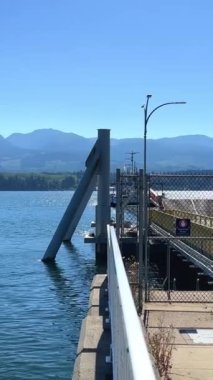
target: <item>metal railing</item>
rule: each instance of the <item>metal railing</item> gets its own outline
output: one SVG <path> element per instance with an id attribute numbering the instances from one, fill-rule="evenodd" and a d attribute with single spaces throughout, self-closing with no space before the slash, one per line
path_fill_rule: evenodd
<path id="1" fill-rule="evenodd" d="M 192 239 L 190 241 L 190 237 L 187 241 L 187 244 L 200 251 L 205 255 L 206 254 L 209 258 L 213 259 L 213 232 L 212 228 L 199 224 L 197 224 L 193 221 L 191 221 L 191 235 L 190 235 Z M 168 213 L 167 210 L 163 211 L 155 209 L 151 210 L 149 214 L 150 220 L 150 225 L 154 224 L 171 234 L 175 236 L 175 224 L 176 216 L 172 212 Z"/>
<path id="2" fill-rule="evenodd" d="M 112 343 L 113 380 L 151 380 L 158 379 L 157 371 L 154 370 L 154 366 L 148 351 L 147 344 L 140 320 L 139 320 L 130 288 L 123 263 L 120 250 L 115 232 L 114 227 L 108 225 L 107 229 L 108 235 L 108 288 Z"/>
<path id="3" fill-rule="evenodd" d="M 167 240 L 172 248 L 176 249 L 182 253 L 189 261 L 193 262 L 196 266 L 201 268 L 205 273 L 211 277 L 213 277 L 213 263 L 212 256 L 208 257 L 192 247 L 188 244 L 192 241 L 195 241 L 195 243 L 198 247 L 198 242 L 200 246 L 205 244 L 212 245 L 212 238 L 200 237 L 181 237 L 181 241 L 179 237 L 172 235 L 166 231 L 161 227 L 152 223 L 150 227 L 155 233 L 159 235 L 158 237 L 155 236 L 151 238 L 154 240 L 162 239 L 165 241 Z"/>
<path id="4" fill-rule="evenodd" d="M 192 221 L 191 222 L 197 223 L 199 225 L 203 225 L 210 228 L 213 228 L 213 217 L 208 217 L 210 216 L 196 214 L 189 212 L 188 212 L 181 210 L 176 210 L 170 209 L 172 210 L 167 209 L 169 210 L 164 210 L 167 214 L 171 214 L 176 217 L 184 218 L 188 218 Z"/>

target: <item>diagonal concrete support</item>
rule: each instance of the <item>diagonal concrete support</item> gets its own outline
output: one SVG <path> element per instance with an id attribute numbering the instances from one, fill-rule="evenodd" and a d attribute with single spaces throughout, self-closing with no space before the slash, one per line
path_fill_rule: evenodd
<path id="1" fill-rule="evenodd" d="M 97 230 L 97 241 L 106 242 L 106 227 L 109 222 L 110 218 L 109 191 L 109 184 L 110 152 L 109 154 L 110 146 L 109 130 L 104 130 L 100 129 L 98 132 L 98 138 L 86 161 L 86 170 L 82 179 L 69 204 L 62 218 L 44 255 L 42 260 L 46 262 L 54 260 L 61 245 L 62 241 L 66 241 L 71 239 L 84 210 L 90 198 L 96 184 L 97 179 L 97 175 L 99 175 L 98 188 L 98 197 L 97 218 L 96 222 Z"/>

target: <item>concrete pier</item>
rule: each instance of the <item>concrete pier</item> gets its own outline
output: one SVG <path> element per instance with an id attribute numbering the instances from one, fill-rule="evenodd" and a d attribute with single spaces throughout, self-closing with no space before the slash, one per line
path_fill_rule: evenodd
<path id="1" fill-rule="evenodd" d="M 111 332 L 109 324 L 107 323 L 108 311 L 107 275 L 96 275 L 92 282 L 90 290 L 90 296 L 87 315 L 84 319 L 82 323 L 77 351 L 72 380 L 112 380 L 112 371 L 111 364 L 106 361 L 106 357 L 110 355 Z"/>
<path id="2" fill-rule="evenodd" d="M 172 380 L 178 380 L 182 379 L 187 380 L 213 380 L 213 363 L 212 359 L 213 355 L 213 303 L 162 303 L 150 303 L 152 302 L 144 304 L 144 312 L 146 315 L 146 330 L 151 334 L 157 331 L 160 335 L 160 330 L 165 329 L 173 329 L 172 335 L 174 336 L 172 359 L 172 366 L 170 376 Z M 207 331 L 209 335 L 207 342 L 194 342 L 190 336 L 189 332 L 199 330 Z"/>

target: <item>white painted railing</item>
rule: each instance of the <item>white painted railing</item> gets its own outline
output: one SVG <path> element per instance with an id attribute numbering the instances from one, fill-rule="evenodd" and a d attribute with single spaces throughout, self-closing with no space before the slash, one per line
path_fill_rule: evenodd
<path id="1" fill-rule="evenodd" d="M 152 361 L 147 348 L 147 345 L 139 318 L 137 313 L 124 267 L 114 227 L 108 225 L 108 289 L 112 343 L 113 380 L 155 380 L 159 377 L 155 373 Z"/>

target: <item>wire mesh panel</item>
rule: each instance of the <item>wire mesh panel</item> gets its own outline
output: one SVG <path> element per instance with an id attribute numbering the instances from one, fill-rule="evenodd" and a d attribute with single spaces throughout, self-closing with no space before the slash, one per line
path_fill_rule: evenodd
<path id="1" fill-rule="evenodd" d="M 163 302 L 192 303 L 213 303 L 213 291 L 168 291 L 156 290 L 152 289 L 149 293 L 149 302 Z"/>
<path id="2" fill-rule="evenodd" d="M 159 205 L 150 211 L 149 216 L 149 223 L 151 228 L 156 225 L 175 236 L 188 236 L 194 239 L 188 239 L 187 244 L 203 253 L 203 254 L 213 258 L 213 199 L 213 175 L 150 175 L 150 198 L 152 201 L 152 193 L 157 194 L 159 201 Z M 202 237 L 209 239 L 202 239 Z"/>
<path id="3" fill-rule="evenodd" d="M 116 196 L 117 200 L 116 213 L 116 222 L 119 227 L 119 237 L 128 236 L 137 236 L 137 232 L 139 223 L 139 200 L 140 188 L 141 180 L 140 173 L 128 174 L 119 172 L 117 176 L 116 183 Z"/>
<path id="4" fill-rule="evenodd" d="M 148 237 L 147 242 L 149 255 L 148 266 L 148 292 L 146 299 L 153 302 L 162 299 L 162 301 L 189 302 L 213 302 L 213 290 L 212 292 L 213 278 L 213 175 L 209 175 L 153 174 L 149 176 L 149 201 L 147 205 L 148 213 Z M 164 252 L 161 253 L 159 261 L 164 261 L 165 270 L 162 291 L 157 290 L 151 278 L 150 247 L 150 242 L 156 244 L 165 244 Z M 174 266 L 180 266 L 184 271 L 184 276 L 189 276 L 193 284 L 192 289 L 181 289 L 181 294 L 178 288 L 172 288 L 171 284 L 172 282 L 171 276 Z M 187 262 L 187 270 L 183 269 L 183 262 Z M 170 255 L 171 251 L 173 252 L 172 259 Z M 199 285 L 202 284 L 202 293 Z M 157 243 L 155 239 L 160 239 Z"/>
<path id="5" fill-rule="evenodd" d="M 198 175 L 194 174 L 192 175 L 162 174 L 150 174 L 150 192 L 156 192 L 161 199 L 163 203 L 163 210 L 179 210 L 187 212 L 192 214 L 213 217 L 213 175 Z"/>

